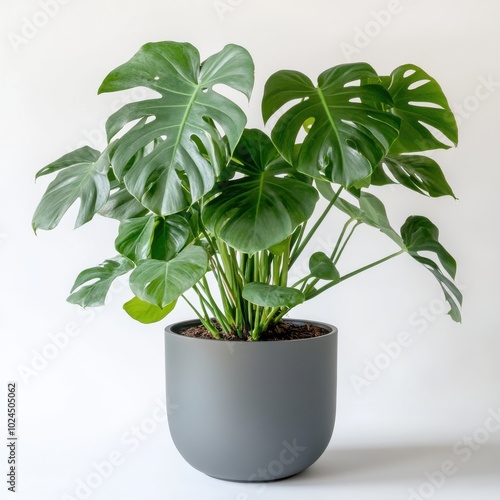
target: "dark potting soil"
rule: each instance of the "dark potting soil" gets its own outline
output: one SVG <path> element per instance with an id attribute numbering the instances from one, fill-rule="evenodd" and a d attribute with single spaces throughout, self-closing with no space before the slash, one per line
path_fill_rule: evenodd
<path id="1" fill-rule="evenodd" d="M 316 325 L 306 323 L 300 324 L 289 323 L 282 321 L 276 325 L 272 326 L 265 332 L 261 336 L 259 341 L 268 341 L 291 340 L 304 339 L 322 336 L 329 332 L 328 330 Z M 179 333 L 188 337 L 217 340 L 203 325 L 186 328 Z M 250 340 L 250 337 L 246 338 L 241 338 L 234 334 L 228 335 L 223 333 L 218 323 L 213 323 L 221 334 L 221 340 L 242 341 Z"/>

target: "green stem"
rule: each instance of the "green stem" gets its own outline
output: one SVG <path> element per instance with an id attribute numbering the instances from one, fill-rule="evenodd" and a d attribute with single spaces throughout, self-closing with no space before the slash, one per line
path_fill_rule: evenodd
<path id="1" fill-rule="evenodd" d="M 202 320 L 203 318 L 202 314 L 197 310 L 195 306 L 191 303 L 183 293 L 181 296 L 187 303 L 191 308 L 199 319 Z"/>
<path id="2" fill-rule="evenodd" d="M 234 284 L 233 277 L 234 276 L 230 276 L 231 280 L 226 273 L 226 270 L 232 271 L 233 267 L 231 264 L 231 259 L 228 252 L 228 248 L 226 246 L 223 242 L 218 241 L 218 251 L 222 261 L 222 265 L 220 265 L 220 271 L 223 278 L 227 286 L 228 291 L 232 299 L 235 303 L 235 299 L 232 293 L 232 289 Z"/>
<path id="3" fill-rule="evenodd" d="M 212 264 L 212 271 L 217 281 L 220 296 L 222 301 L 223 307 L 229 316 L 233 316 L 234 311 L 237 307 L 229 287 L 228 283 L 222 278 L 220 270 L 216 265 L 215 267 L 211 257 L 210 256 L 210 260 Z"/>
<path id="4" fill-rule="evenodd" d="M 280 270 L 281 264 L 282 254 L 278 255 L 274 255 L 273 260 L 273 284 L 275 285 L 279 285 L 280 283 Z"/>
<path id="5" fill-rule="evenodd" d="M 369 269 L 385 262 L 405 252 L 405 250 L 401 250 L 367 265 L 349 273 L 342 277 L 337 281 L 329 283 L 318 289 L 314 292 L 309 295 L 306 300 L 309 300 L 313 298 L 339 283 L 348 279 L 356 275 Z"/>
<path id="6" fill-rule="evenodd" d="M 287 246 L 285 251 L 282 255 L 282 264 L 280 274 L 280 285 L 283 286 L 287 286 L 288 280 L 288 275 L 290 263 L 290 239 L 288 239 Z"/>
<path id="7" fill-rule="evenodd" d="M 200 321 L 203 325 L 216 339 L 220 339 L 220 334 L 218 331 L 210 321 L 205 318 L 187 298 L 183 293 L 182 297 L 196 314 Z"/>
<path id="8" fill-rule="evenodd" d="M 278 323 L 289 310 L 288 308 L 283 308 L 283 309 L 279 315 L 274 319 L 275 323 Z"/>
<path id="9" fill-rule="evenodd" d="M 313 276 L 310 274 L 308 274 L 291 285 L 292 288 L 295 288 L 300 284 L 306 281 Z"/>
<path id="10" fill-rule="evenodd" d="M 335 256 L 335 260 L 333 260 L 333 264 L 336 265 L 340 258 L 346 246 L 353 234 L 355 230 L 361 223 L 362 222 L 358 221 L 357 222 L 352 228 L 350 232 L 342 245 L 339 250 L 337 256 L 333 252 L 331 259 Z"/>
<path id="11" fill-rule="evenodd" d="M 237 308 L 237 303 L 235 299 L 234 294 L 231 289 L 231 286 L 224 270 L 224 267 L 219 260 L 217 247 L 203 227 L 201 225 L 201 230 L 212 250 L 213 254 L 209 258 L 212 266 L 212 270 L 216 278 L 225 310 L 231 310 L 231 306 L 230 302 L 232 302 L 233 306 Z M 224 293 L 224 289 L 228 294 Z"/>
<path id="12" fill-rule="evenodd" d="M 260 252 L 260 281 L 265 283 L 269 283 L 270 278 L 269 252 L 265 250 Z"/>
<path id="13" fill-rule="evenodd" d="M 340 233 L 335 246 L 331 253 L 330 258 L 330 260 L 334 261 L 333 260 L 339 248 L 343 238 L 348 228 L 348 226 L 356 219 L 350 218 L 344 225 Z"/>
<path id="14" fill-rule="evenodd" d="M 359 221 L 353 226 L 350 232 L 340 248 L 338 248 L 346 231 L 348 226 L 354 219 L 349 219 L 342 230 L 340 234 L 335 247 L 330 256 L 330 259 L 335 266 L 337 264 L 346 246 L 353 234 L 356 228 L 361 222 Z M 309 283 L 305 284 L 301 287 L 301 291 L 307 295 L 321 279 L 315 278 Z"/>
<path id="15" fill-rule="evenodd" d="M 271 308 L 270 312 L 268 313 L 264 319 L 263 324 L 262 331 L 265 331 L 273 320 L 277 321 L 279 320 L 274 318 L 276 314 L 280 309 L 280 307 L 273 307 L 275 308 Z M 289 309 L 285 308 L 283 314 L 282 314 L 277 318 L 281 319 L 282 315 L 284 315 L 288 310 Z"/>
<path id="16" fill-rule="evenodd" d="M 254 340 L 258 340 L 258 339 L 260 335 L 260 319 L 261 307 L 257 306 L 255 314 L 255 325 L 253 330 L 251 334 L 251 338 Z"/>
<path id="17" fill-rule="evenodd" d="M 210 316 L 207 311 L 207 307 L 226 333 L 231 333 L 231 327 L 227 321 L 224 315 L 216 303 L 211 294 L 209 288 L 208 283 L 205 278 L 202 278 L 202 283 L 193 287 L 199 298 L 204 313 L 207 320 L 209 320 Z M 200 287 L 205 293 L 206 297 L 200 292 Z"/>
<path id="18" fill-rule="evenodd" d="M 307 221 L 305 221 L 300 227 L 299 233 L 291 248 L 292 253 L 294 253 L 295 249 L 300 246 L 307 224 Z"/>
<path id="19" fill-rule="evenodd" d="M 221 311 L 214 298 L 210 290 L 211 289 L 205 275 L 202 278 L 203 289 L 210 303 L 213 310 L 217 312 L 220 316 L 224 317 L 224 322 L 227 328 L 231 326 L 226 321 L 226 315 Z M 231 310 L 226 311 L 228 317 L 227 318 L 230 323 L 234 323 L 234 319 Z M 223 300 L 227 298 L 223 292 L 223 290 L 220 290 Z M 229 334 L 231 332 L 226 330 Z"/>
<path id="20" fill-rule="evenodd" d="M 204 236 L 212 250 L 213 254 L 212 256 L 209 256 L 210 260 L 215 262 L 216 265 L 212 267 L 216 267 L 220 270 L 221 274 L 223 274 L 223 269 L 221 264 L 219 261 L 218 256 L 218 252 L 217 248 L 212 239 L 208 234 L 203 227 L 204 226 L 201 226 L 201 230 Z"/>
<path id="21" fill-rule="evenodd" d="M 342 185 L 335 194 L 324 211 L 318 219 L 307 235 L 298 247 L 294 252 L 290 260 L 290 268 L 300 255 L 309 242 L 316 231 L 326 217 L 340 195 L 343 189 Z"/>

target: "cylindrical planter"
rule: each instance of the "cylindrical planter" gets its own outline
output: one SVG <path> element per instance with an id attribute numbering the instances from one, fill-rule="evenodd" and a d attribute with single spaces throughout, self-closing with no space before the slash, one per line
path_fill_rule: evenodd
<path id="1" fill-rule="evenodd" d="M 231 481 L 268 481 L 280 479 L 297 474 L 313 464 L 322 454 L 330 441 L 334 426 L 336 401 L 337 329 L 330 325 L 313 322 L 330 332 L 322 336 L 301 340 L 242 342 L 191 338 L 177 334 L 184 328 L 199 324 L 198 320 L 174 324 L 166 328 L 166 379 L 169 429 L 174 443 L 180 453 L 190 465 L 210 476 Z M 289 320 L 299 324 L 305 321 Z"/>

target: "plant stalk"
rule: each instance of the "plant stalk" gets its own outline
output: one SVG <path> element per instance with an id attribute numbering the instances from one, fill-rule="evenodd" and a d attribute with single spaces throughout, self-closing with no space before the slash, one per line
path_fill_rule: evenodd
<path id="1" fill-rule="evenodd" d="M 324 211 L 318 219 L 304 239 L 298 247 L 294 252 L 290 260 L 290 267 L 292 266 L 300 255 L 311 239 L 314 234 L 326 217 L 340 195 L 343 189 L 341 185 L 340 187 L 333 197 Z"/>
<path id="2" fill-rule="evenodd" d="M 369 269 L 385 262 L 405 252 L 405 250 L 401 250 L 367 265 L 360 268 L 347 274 L 342 277 L 337 281 L 329 283 L 318 289 L 309 295 L 307 296 L 306 300 L 309 300 L 319 295 L 328 289 L 356 275 Z"/>

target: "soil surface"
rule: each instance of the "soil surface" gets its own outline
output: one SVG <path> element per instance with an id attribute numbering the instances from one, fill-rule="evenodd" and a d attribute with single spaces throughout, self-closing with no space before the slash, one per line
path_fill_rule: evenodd
<path id="1" fill-rule="evenodd" d="M 261 336 L 259 341 L 270 341 L 289 340 L 304 339 L 322 336 L 329 332 L 327 330 L 318 326 L 306 323 L 304 324 L 295 324 L 282 321 L 276 325 L 272 326 L 265 332 Z M 217 340 L 204 326 L 200 325 L 183 329 L 179 334 L 189 337 Z M 218 324 L 214 324 L 221 334 L 221 340 L 242 341 L 252 340 L 249 337 L 245 338 L 241 338 L 234 334 L 230 335 L 224 334 Z"/>

